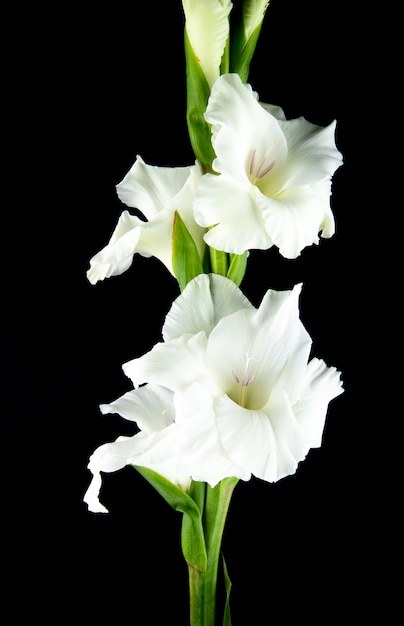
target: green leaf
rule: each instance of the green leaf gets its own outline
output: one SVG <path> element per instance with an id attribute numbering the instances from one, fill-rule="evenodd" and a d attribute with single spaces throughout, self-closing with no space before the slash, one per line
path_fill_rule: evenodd
<path id="1" fill-rule="evenodd" d="M 202 512 L 198 505 L 193 498 L 181 488 L 156 472 L 148 468 L 139 466 L 134 466 L 137 471 L 148 481 L 173 509 L 184 514 L 182 526 L 182 531 L 181 540 L 182 550 L 185 560 L 196 569 L 205 572 L 207 565 L 207 558 L 205 544 L 204 533 L 202 525 Z"/>
<path id="2" fill-rule="evenodd" d="M 174 216 L 172 242 L 172 263 L 174 272 L 180 287 L 182 292 L 188 282 L 203 272 L 203 266 L 197 248 L 193 239 L 181 217 L 176 210 Z"/>
<path id="3" fill-rule="evenodd" d="M 224 556 L 222 554 L 223 567 L 224 579 L 225 583 L 226 599 L 225 605 L 223 622 L 223 626 L 231 626 L 230 602 L 230 595 L 232 584 L 228 574 L 227 566 L 225 560 Z"/>
<path id="4" fill-rule="evenodd" d="M 212 146 L 211 137 L 211 126 L 206 121 L 204 117 L 210 93 L 210 88 L 204 73 L 191 45 L 186 29 L 185 30 L 184 44 L 185 48 L 186 70 L 187 106 L 186 116 L 191 144 L 195 155 L 201 164 L 205 171 L 210 171 L 213 159 L 215 158 L 215 153 Z"/>
<path id="5" fill-rule="evenodd" d="M 230 255 L 230 265 L 227 273 L 227 277 L 231 280 L 238 286 L 240 285 L 244 277 L 247 265 L 247 258 L 249 253 L 247 251 L 241 255 L 233 254 Z"/>

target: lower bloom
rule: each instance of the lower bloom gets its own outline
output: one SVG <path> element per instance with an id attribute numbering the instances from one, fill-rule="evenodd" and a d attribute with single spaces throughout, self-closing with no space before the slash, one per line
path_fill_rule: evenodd
<path id="1" fill-rule="evenodd" d="M 311 448 L 320 447 L 329 402 L 343 392 L 340 373 L 317 358 L 310 358 L 312 342 L 299 317 L 300 284 L 290 291 L 268 291 L 257 309 L 230 280 L 215 274 L 202 274 L 189 283 L 181 295 L 174 301 L 163 326 L 163 340 L 146 354 L 125 364 L 124 369 L 136 388 L 110 404 L 101 406 L 102 412 L 115 412 L 136 422 L 141 431 L 137 435 L 102 445 L 91 457 L 89 467 L 94 476 L 85 499 L 92 511 L 105 511 L 98 498 L 102 472 L 114 471 L 126 465 L 140 465 L 150 468 L 187 490 L 191 479 L 208 483 L 213 487 L 224 478 L 233 477 L 247 480 L 254 476 L 272 482 L 294 473 Z"/>

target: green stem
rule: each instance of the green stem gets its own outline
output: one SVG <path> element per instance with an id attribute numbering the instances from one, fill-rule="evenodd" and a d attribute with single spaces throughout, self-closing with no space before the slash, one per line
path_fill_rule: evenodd
<path id="1" fill-rule="evenodd" d="M 205 576 L 204 572 L 194 566 L 190 563 L 188 563 L 189 583 L 190 607 L 190 626 L 204 626 L 204 590 Z"/>
<path id="2" fill-rule="evenodd" d="M 223 533 L 226 519 L 233 491 L 238 481 L 235 477 L 222 480 L 214 489 L 207 485 L 204 517 L 205 539 L 208 559 L 205 579 L 204 600 L 204 626 L 214 626 L 215 622 L 216 608 L 216 598 L 217 576 Z"/>
<path id="3" fill-rule="evenodd" d="M 210 258 L 211 262 L 212 272 L 223 276 L 227 276 L 228 266 L 228 256 L 226 252 L 220 251 L 210 247 Z"/>

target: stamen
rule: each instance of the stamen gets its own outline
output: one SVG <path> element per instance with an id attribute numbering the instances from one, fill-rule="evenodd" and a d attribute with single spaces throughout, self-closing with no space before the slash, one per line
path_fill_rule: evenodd
<path id="1" fill-rule="evenodd" d="M 232 374 L 238 385 L 239 383 L 240 385 L 240 380 L 238 376 L 237 375 L 234 370 L 232 370 Z"/>
<path id="2" fill-rule="evenodd" d="M 253 152 L 251 159 L 249 171 L 250 175 L 252 175 L 254 170 L 255 158 L 257 152 L 256 148 Z"/>
<path id="3" fill-rule="evenodd" d="M 279 139 L 275 139 L 266 154 L 266 155 L 260 163 L 257 170 L 255 171 L 256 160 L 258 149 L 254 149 L 252 153 L 249 168 L 249 175 L 253 178 L 253 182 L 259 179 L 263 178 L 275 167 L 276 163 L 275 159 L 271 161 L 269 160 L 269 156 L 275 146 L 279 143 Z"/>
<path id="4" fill-rule="evenodd" d="M 265 159 L 260 166 L 257 172 L 256 178 L 262 178 L 273 169 L 273 168 L 276 164 L 276 161 L 274 160 L 267 166 L 263 172 L 261 172 L 261 169 L 265 163 L 266 159 Z"/>
<path id="5" fill-rule="evenodd" d="M 253 381 L 255 377 L 255 374 L 249 374 L 248 371 L 250 361 L 254 361 L 257 362 L 257 360 L 249 356 L 246 352 L 246 362 L 244 370 L 244 374 L 241 382 L 239 377 L 233 369 L 232 371 L 232 375 L 236 382 L 240 387 L 238 401 L 239 405 L 246 408 L 247 402 L 247 389 Z"/>

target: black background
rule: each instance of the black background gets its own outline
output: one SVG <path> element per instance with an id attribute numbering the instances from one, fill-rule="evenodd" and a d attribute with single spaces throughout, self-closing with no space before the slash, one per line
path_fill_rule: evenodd
<path id="1" fill-rule="evenodd" d="M 55 12 L 32 15 L 39 27 L 15 43 L 26 48 L 20 67 L 17 123 L 21 133 L 11 163 L 16 179 L 15 198 L 10 211 L 14 253 L 7 274 L 11 285 L 5 337 L 10 383 L 6 390 L 5 414 L 11 427 L 8 447 L 12 457 L 3 490 L 12 485 L 3 516 L 18 528 L 8 578 L 23 599 L 13 607 L 17 617 L 28 614 L 57 623 L 75 618 L 149 625 L 168 623 L 185 626 L 188 618 L 187 573 L 180 549 L 180 515 L 174 512 L 131 467 L 105 477 L 102 498 L 111 514 L 92 515 L 81 500 L 91 478 L 86 468 L 89 455 L 99 444 L 135 430 L 117 415 L 101 416 L 97 405 L 111 401 L 132 387 L 121 370 L 122 363 L 146 352 L 160 339 L 161 326 L 179 287 L 158 261 L 137 256 L 128 272 L 91 287 L 85 276 L 90 258 L 108 241 L 123 208 L 114 190 L 139 153 L 149 164 L 169 166 L 188 165 L 194 161 L 185 123 L 185 68 L 183 50 L 183 16 L 181 1 L 98 5 L 86 10 L 69 4 Z M 293 262 L 281 258 L 276 250 L 252 251 L 242 289 L 256 306 L 268 288 L 287 288 L 303 280 L 301 316 L 313 339 L 313 354 L 342 371 L 345 393 L 330 404 L 322 448 L 311 452 L 296 474 L 273 485 L 254 479 L 236 486 L 225 531 L 224 548 L 233 585 L 233 626 L 271 624 L 280 611 L 286 624 L 302 618 L 323 624 L 359 620 L 369 608 L 369 595 L 380 573 L 381 548 L 373 529 L 375 513 L 386 505 L 369 439 L 370 413 L 363 394 L 372 389 L 372 383 L 363 384 L 363 369 L 369 368 L 368 329 L 378 306 L 368 291 L 375 257 L 361 217 L 368 201 L 366 188 L 357 183 L 363 170 L 364 121 L 370 96 L 369 79 L 371 27 L 360 3 L 285 0 L 271 0 L 248 79 L 263 101 L 281 105 L 288 117 L 300 116 L 324 126 L 337 119 L 337 143 L 345 161 L 334 177 L 332 202 L 337 229 L 334 237 L 306 250 Z M 25 14 L 25 26 L 28 32 L 31 15 Z"/>

